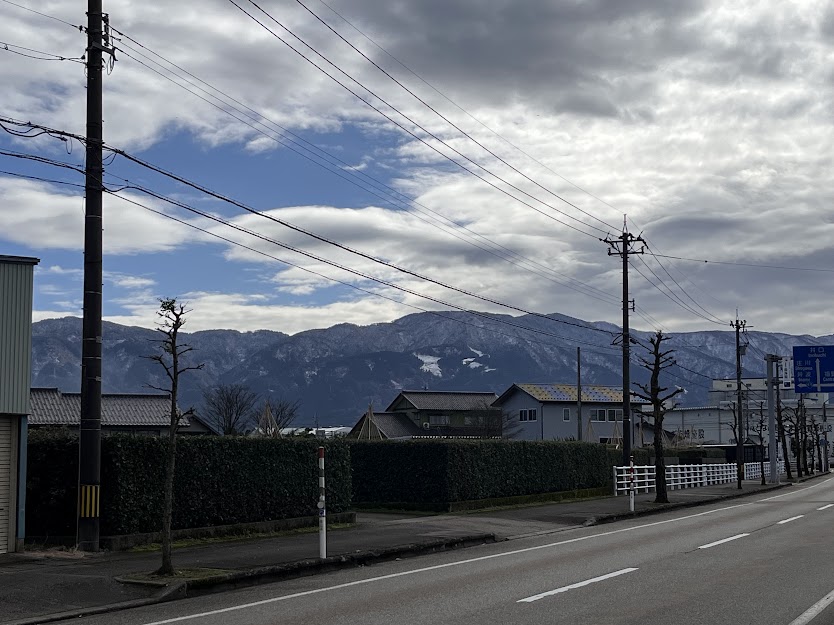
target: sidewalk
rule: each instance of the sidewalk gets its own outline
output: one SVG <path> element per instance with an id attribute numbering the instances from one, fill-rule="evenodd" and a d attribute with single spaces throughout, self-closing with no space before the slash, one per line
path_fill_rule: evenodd
<path id="1" fill-rule="evenodd" d="M 389 550 L 388 557 L 451 547 L 455 544 L 503 540 L 561 531 L 574 527 L 629 517 L 627 496 L 620 496 L 473 513 L 422 516 L 376 513 L 358 513 L 356 527 L 333 531 L 328 534 L 328 556 L 352 556 Z M 27 553 L 0 555 L 0 623 L 31 619 L 61 612 L 82 610 L 134 600 L 149 600 L 161 589 L 120 583 L 113 578 L 132 573 L 153 571 L 159 564 L 160 554 L 120 552 L 91 554 L 65 552 Z M 174 563 L 177 568 L 208 568 L 239 572 L 318 558 L 318 534 L 310 533 L 258 539 L 230 541 L 174 550 Z M 639 515 L 672 508 L 707 503 L 742 494 L 751 494 L 778 488 L 748 481 L 741 492 L 732 484 L 669 492 L 670 505 L 653 504 L 654 494 L 641 494 L 636 497 L 635 508 Z"/>

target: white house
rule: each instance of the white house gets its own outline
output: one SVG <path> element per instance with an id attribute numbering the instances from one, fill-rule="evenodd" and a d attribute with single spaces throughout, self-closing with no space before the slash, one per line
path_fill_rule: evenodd
<path id="1" fill-rule="evenodd" d="M 520 383 L 511 385 L 492 405 L 502 410 L 509 422 L 506 430 L 512 438 L 523 440 L 542 440 L 569 439 L 608 443 L 621 441 L 623 432 L 622 388 L 594 385 L 582 385 L 582 417 L 578 421 L 577 388 L 572 384 Z M 641 437 L 641 405 L 632 403 L 632 440 L 638 445 Z M 651 428 L 646 425 L 643 429 L 643 441 L 651 442 Z"/>

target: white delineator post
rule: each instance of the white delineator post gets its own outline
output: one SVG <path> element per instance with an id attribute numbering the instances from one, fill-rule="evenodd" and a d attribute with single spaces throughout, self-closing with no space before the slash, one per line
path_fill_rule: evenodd
<path id="1" fill-rule="evenodd" d="M 635 478 L 634 459 L 633 455 L 630 456 L 629 473 L 630 482 L 629 489 L 629 506 L 630 512 L 634 512 L 635 508 Z"/>
<path id="2" fill-rule="evenodd" d="M 324 447 L 319 447 L 318 454 L 319 478 L 319 486 L 320 490 L 319 499 L 317 506 L 319 511 L 319 557 L 324 560 L 327 556 L 326 549 L 326 512 L 324 458 Z"/>

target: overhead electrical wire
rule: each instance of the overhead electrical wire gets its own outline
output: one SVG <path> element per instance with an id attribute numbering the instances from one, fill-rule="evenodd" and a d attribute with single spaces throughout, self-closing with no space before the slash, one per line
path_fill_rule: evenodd
<path id="1" fill-rule="evenodd" d="M 0 41 L 0 50 L 7 51 L 24 57 L 38 60 L 55 61 L 69 61 L 83 63 L 83 57 L 67 57 L 55 54 Z M 23 53 L 17 50 L 23 50 Z"/>
<path id="2" fill-rule="evenodd" d="M 453 158 L 413 131 L 394 119 L 384 111 L 359 94 L 293 46 L 272 29 L 233 0 L 227 0 L 233 5 L 304 60 L 315 67 L 347 91 L 408 134 L 454 165 L 479 179 L 500 192 L 534 210 L 544 216 L 580 233 L 595 239 L 600 237 L 564 221 L 520 198 Z M 254 5 L 272 21 L 277 24 L 323 60 L 424 133 L 465 160 L 511 188 L 558 213 L 577 222 L 585 227 L 606 234 L 606 231 L 584 221 L 538 198 L 498 176 L 448 144 L 436 135 L 400 111 L 381 97 L 348 74 L 261 8 Z"/>
<path id="3" fill-rule="evenodd" d="M 648 282 L 668 299 L 684 310 L 691 313 L 696 316 L 713 324 L 724 325 L 723 322 L 714 320 L 693 308 L 680 298 L 645 261 L 641 255 L 637 255 L 640 261 L 658 281 L 656 284 L 643 273 L 635 263 L 630 263 L 633 268 Z M 661 286 L 661 284 L 666 288 L 665 292 Z"/>
<path id="4" fill-rule="evenodd" d="M 166 196 L 144 186 L 133 183 L 126 179 L 120 178 L 127 183 L 116 191 L 105 187 L 105 192 L 167 217 L 172 217 L 118 194 L 126 190 L 135 190 L 188 211 L 199 216 L 287 250 L 387 287 L 493 322 L 511 326 L 524 331 L 597 348 L 616 351 L 616 348 L 586 341 L 519 324 L 484 313 L 467 309 L 463 307 L 371 275 L 271 238 L 249 229 L 193 207 L 183 202 Z M 285 260 L 275 258 L 281 262 L 347 286 L 426 312 L 431 312 L 425 309 L 405 303 L 347 282 L 330 277 Z M 179 219 L 175 220 L 212 235 L 211 232 Z M 64 181 L 40 179 L 44 181 L 67 185 Z M 30 178 L 31 176 L 10 172 L 11 175 Z M 257 249 L 240 244 L 253 252 Z M 62 164 L 67 168 L 74 169 L 70 164 Z M 227 239 L 223 239 L 236 245 L 239 243 Z M 52 163 L 43 164 L 60 165 L 60 162 Z M 595 329 L 590 327 L 580 326 L 584 329 Z M 529 315 L 536 316 L 536 312 Z"/>
<path id="5" fill-rule="evenodd" d="M 536 163 L 571 186 L 584 193 L 608 207 L 620 213 L 620 210 L 591 192 L 578 185 L 550 167 L 545 163 L 533 156 L 498 132 L 461 106 L 381 45 L 354 24 L 324 0 L 317 0 L 349 26 L 404 69 L 461 112 L 508 145 L 532 161 Z"/>
<path id="6" fill-rule="evenodd" d="M 494 305 L 567 325 L 604 333 L 613 336 L 613 332 L 590 326 L 555 318 L 551 316 L 530 311 L 515 305 L 505 303 L 443 282 L 378 258 L 372 255 L 355 249 L 286 221 L 259 211 L 243 203 L 213 191 L 204 186 L 189 180 L 121 150 L 105 145 L 106 150 L 115 153 L 132 162 L 222 201 L 238 207 L 251 214 L 261 217 L 316 240 L 409 276 L 416 278 Z M 50 129 L 42 128 L 51 132 L 62 133 Z M 1 117 L 0 121 L 7 121 Z M 20 123 L 25 126 L 29 123 Z"/>
<path id="7" fill-rule="evenodd" d="M 616 227 L 557 194 L 520 170 L 464 130 L 377 63 L 344 37 L 340 33 L 313 11 L 301 0 L 294 0 L 319 22 L 386 76 L 393 81 L 424 106 L 434 113 L 444 121 L 492 156 L 534 185 L 573 208 L 611 229 L 616 230 Z M 248 1 L 265 13 L 253 0 Z"/>
<path id="8" fill-rule="evenodd" d="M 123 41 L 118 48 L 122 55 L 136 62 L 237 120 L 264 136 L 278 143 L 304 158 L 389 204 L 406 209 L 418 219 L 490 254 L 560 285 L 606 303 L 617 304 L 618 300 L 612 295 L 567 275 L 550 268 L 486 237 L 397 191 L 391 187 L 362 172 L 353 172 L 345 161 L 318 147 L 212 86 L 142 45 L 138 45 L 186 73 L 213 90 L 252 112 L 248 113 L 216 96 L 131 47 L 126 46 L 132 51 L 188 83 L 209 96 L 249 118 L 253 123 L 248 122 L 214 102 L 209 100 L 127 52 Z M 492 245 L 495 249 L 489 249 L 454 232 L 441 219 Z M 380 192 L 390 196 L 386 197 L 365 186 L 364 177 L 381 187 Z M 269 134 L 254 124 L 260 124 L 272 132 L 278 132 L 292 135 L 289 137 Z M 427 221 L 418 212 L 429 212 L 437 223 Z M 276 125 L 281 131 L 272 131 L 265 122 Z M 135 42 L 132 38 L 117 30 L 112 30 Z M 498 253 L 496 248 L 513 256 L 509 257 Z M 327 161 L 328 157 L 334 161 L 325 164 L 316 159 Z M 329 165 L 339 168 L 343 174 L 332 169 Z M 569 282 L 558 279 L 549 274 L 560 276 Z M 316 152 L 302 145 L 310 145 Z M 393 194 L 400 195 L 407 199 L 403 200 Z M 529 268 L 518 260 L 533 266 Z M 309 155 L 299 150 L 307 151 Z"/>
<path id="9" fill-rule="evenodd" d="M 494 305 L 568 325 L 605 333 L 614 336 L 612 332 L 602 329 L 554 318 L 545 314 L 532 312 L 520 307 L 502 302 L 443 282 L 424 275 L 418 272 L 404 268 L 321 235 L 284 220 L 257 210 L 237 200 L 211 190 L 204 186 L 155 165 L 123 150 L 105 146 L 106 150 L 111 151 L 134 163 L 222 201 L 238 207 L 249 213 L 276 223 L 318 241 L 337 248 L 385 267 L 416 278 Z"/>
<path id="10" fill-rule="evenodd" d="M 783 270 L 834 273 L 834 269 L 828 268 L 787 266 L 757 263 L 751 263 L 728 261 L 723 261 L 703 259 L 657 254 L 658 257 L 681 261 L 694 262 L 706 264 L 720 265 Z"/>

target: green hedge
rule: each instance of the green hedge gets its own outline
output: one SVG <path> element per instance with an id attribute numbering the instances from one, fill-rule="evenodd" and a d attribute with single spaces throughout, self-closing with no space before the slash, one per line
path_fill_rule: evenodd
<path id="1" fill-rule="evenodd" d="M 704 458 L 717 459 L 722 459 L 726 460 L 726 453 L 724 449 L 706 448 L 693 448 L 687 449 L 674 450 L 674 454 L 679 458 L 680 462 L 684 464 L 693 463 L 697 463 Z"/>
<path id="2" fill-rule="evenodd" d="M 173 528 L 178 529 L 263 521 L 314 515 L 318 498 L 317 439 L 265 439 L 218 437 L 181 437 L 177 445 Z M 161 527 L 162 492 L 167 438 L 113 435 L 102 438 L 101 535 L 116 535 L 159 531 Z M 77 436 L 34 431 L 30 433 L 27 490 L 27 536 L 75 535 L 77 449 Z M 326 473 L 329 511 L 336 513 L 349 510 L 351 502 L 351 477 L 349 447 L 342 442 L 326 442 Z"/>
<path id="3" fill-rule="evenodd" d="M 351 444 L 351 460 L 353 471 L 353 501 L 365 504 L 418 503 L 435 504 L 604 487 L 610 483 L 611 475 L 609 457 L 604 445 L 566 441 L 531 442 L 525 441 L 384 441 L 376 442 L 358 441 Z"/>

